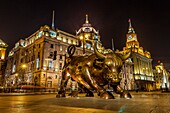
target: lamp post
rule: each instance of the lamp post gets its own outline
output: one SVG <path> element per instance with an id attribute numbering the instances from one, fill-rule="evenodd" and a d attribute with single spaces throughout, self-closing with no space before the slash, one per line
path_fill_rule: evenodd
<path id="1" fill-rule="evenodd" d="M 27 65 L 26 64 L 22 64 L 21 67 L 24 72 L 22 74 L 22 81 L 24 82 L 25 77 L 24 73 L 25 75 L 25 70 L 27 67 Z"/>
<path id="2" fill-rule="evenodd" d="M 82 41 L 83 46 L 82 44 L 83 47 L 83 54 L 85 54 L 85 38 L 83 33 L 80 37 L 80 41 L 81 39 Z"/>
<path id="3" fill-rule="evenodd" d="M 16 73 L 15 76 L 16 81 L 15 82 L 16 88 L 18 84 L 18 73 Z"/>

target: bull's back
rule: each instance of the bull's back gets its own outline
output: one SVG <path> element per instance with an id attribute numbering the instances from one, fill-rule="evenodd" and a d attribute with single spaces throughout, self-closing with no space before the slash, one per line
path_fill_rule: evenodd
<path id="1" fill-rule="evenodd" d="M 87 56 L 73 56 L 71 59 L 71 64 L 70 62 L 71 66 L 77 65 L 81 63 L 82 64 L 87 64 L 89 61 L 92 62 L 96 59 L 96 56 L 94 55 L 91 55 Z"/>

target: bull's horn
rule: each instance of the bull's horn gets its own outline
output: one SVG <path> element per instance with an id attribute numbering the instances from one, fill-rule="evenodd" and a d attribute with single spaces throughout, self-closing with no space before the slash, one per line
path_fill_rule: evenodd
<path id="1" fill-rule="evenodd" d="M 129 58 L 131 57 L 132 53 L 132 49 L 130 49 L 130 50 L 127 54 L 123 55 L 124 56 L 119 55 L 123 61 L 124 61 Z"/>
<path id="2" fill-rule="evenodd" d="M 105 59 L 105 55 L 101 53 L 97 50 L 97 41 L 95 41 L 94 46 L 94 52 L 99 59 Z"/>

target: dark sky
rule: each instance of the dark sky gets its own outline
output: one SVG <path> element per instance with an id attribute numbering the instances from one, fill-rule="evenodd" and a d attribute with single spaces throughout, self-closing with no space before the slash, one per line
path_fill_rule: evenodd
<path id="1" fill-rule="evenodd" d="M 47 25 L 51 26 L 52 10 L 55 10 L 55 27 L 70 33 L 75 34 L 75 30 L 77 30 L 81 27 L 85 20 L 85 15 L 88 14 L 90 23 L 92 24 L 95 29 L 100 31 L 101 40 L 106 49 L 111 47 L 111 40 L 113 37 L 115 44 L 115 48 L 121 50 L 125 45 L 126 40 L 125 36 L 127 32 L 128 28 L 128 19 L 131 18 L 133 26 L 138 36 L 138 40 L 140 44 L 145 50 L 150 51 L 153 59 L 154 63 L 159 59 L 164 63 L 167 68 L 170 68 L 170 42 L 169 44 L 170 37 L 169 35 L 170 31 L 170 5 L 164 1 L 158 0 L 115 0 L 52 0 L 1 0 L 0 7 L 0 38 L 6 42 L 9 45 L 8 52 L 20 38 L 25 38 L 29 36 L 39 29 L 40 26 Z"/>

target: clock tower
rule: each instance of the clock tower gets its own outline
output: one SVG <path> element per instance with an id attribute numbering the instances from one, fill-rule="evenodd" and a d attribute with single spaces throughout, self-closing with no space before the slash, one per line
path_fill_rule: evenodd
<path id="1" fill-rule="evenodd" d="M 152 65 L 152 60 L 151 55 L 149 51 L 144 51 L 143 47 L 140 46 L 138 41 L 137 38 L 137 34 L 136 34 L 134 29 L 131 24 L 131 20 L 129 18 L 129 25 L 128 32 L 126 35 L 126 46 L 125 48 L 124 46 L 122 51 L 116 50 L 116 53 L 125 54 L 127 54 L 127 52 L 132 51 L 132 57 L 127 60 L 126 61 L 123 68 L 124 68 L 124 72 L 126 76 L 122 75 L 122 87 L 124 84 L 126 80 L 126 82 L 129 90 L 130 89 L 135 89 L 136 86 L 139 90 L 144 90 L 144 89 L 148 91 L 153 90 L 155 89 L 155 85 Z M 128 73 L 128 72 L 132 72 L 133 73 Z"/>
<path id="2" fill-rule="evenodd" d="M 126 44 L 127 49 L 128 48 L 135 47 L 139 47 L 139 43 L 137 39 L 137 35 L 134 30 L 134 29 L 131 24 L 131 20 L 129 19 L 128 23 L 129 21 L 129 26 L 128 33 L 126 35 L 126 40 L 127 38 Z"/>

